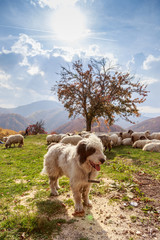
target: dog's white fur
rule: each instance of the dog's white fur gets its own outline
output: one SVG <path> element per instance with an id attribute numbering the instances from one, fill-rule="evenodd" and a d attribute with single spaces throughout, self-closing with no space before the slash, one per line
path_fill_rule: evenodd
<path id="1" fill-rule="evenodd" d="M 58 182 L 58 178 L 64 175 L 70 178 L 70 185 L 72 190 L 75 203 L 75 211 L 79 212 L 83 211 L 83 207 L 82 200 L 83 199 L 85 206 L 92 206 L 89 197 L 89 193 L 91 185 L 88 181 L 89 179 L 92 180 L 97 176 L 100 169 L 100 165 L 107 159 L 103 152 L 103 147 L 102 143 L 98 137 L 93 134 L 88 138 L 83 139 L 75 146 L 68 144 L 59 143 L 51 147 L 47 153 L 44 157 L 44 166 L 42 172 L 42 174 L 46 173 L 49 177 L 49 182 L 51 190 L 51 195 L 58 195 L 57 189 L 59 188 Z"/>

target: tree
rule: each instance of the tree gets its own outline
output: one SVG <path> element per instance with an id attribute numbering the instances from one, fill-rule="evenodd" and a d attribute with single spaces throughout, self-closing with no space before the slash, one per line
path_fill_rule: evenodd
<path id="1" fill-rule="evenodd" d="M 36 124 L 30 125 L 26 128 L 25 133 L 25 135 L 32 135 L 41 134 L 45 134 L 46 133 L 44 127 L 44 122 L 45 121 L 41 120 L 38 122 L 37 120 Z"/>
<path id="2" fill-rule="evenodd" d="M 129 118 L 130 115 L 138 116 L 140 115 L 138 109 L 136 105 L 145 102 L 148 91 L 146 91 L 146 85 L 142 84 L 138 81 L 136 81 L 134 76 L 129 73 L 125 73 L 118 71 L 116 66 L 112 66 L 107 59 L 96 60 L 92 58 L 88 61 L 87 67 L 81 60 L 73 61 L 70 67 L 69 65 L 66 67 L 62 66 L 59 74 L 61 78 L 51 89 L 52 92 L 57 93 L 59 101 L 61 101 L 65 108 L 69 113 L 69 117 L 75 117 L 78 115 L 82 115 L 86 120 L 86 130 L 89 131 L 91 130 L 91 125 L 95 119 L 102 117 L 105 119 L 106 124 L 110 125 L 114 123 L 115 115 L 118 115 L 126 120 L 132 122 Z"/>

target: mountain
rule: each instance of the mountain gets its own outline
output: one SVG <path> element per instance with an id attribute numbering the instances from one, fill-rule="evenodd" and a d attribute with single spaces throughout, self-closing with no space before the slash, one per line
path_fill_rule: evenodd
<path id="1" fill-rule="evenodd" d="M 78 132 L 84 130 L 85 130 L 85 119 L 81 118 L 76 118 L 78 119 L 74 119 L 70 121 L 55 129 L 54 130 L 53 128 L 54 132 L 60 133 L 75 132 L 77 131 Z M 101 121 L 100 119 L 100 126 L 97 126 L 97 123 L 93 124 L 92 131 L 99 132 L 107 132 L 112 131 L 110 132 L 118 131 L 122 131 L 125 130 L 120 127 L 121 126 L 116 125 L 112 125 L 109 130 L 102 119 Z"/>
<path id="2" fill-rule="evenodd" d="M 24 129 L 28 126 L 29 122 L 27 119 L 18 114 L 10 113 L 6 114 L 0 114 L 0 127 L 6 129 L 11 129 L 17 132 L 21 130 L 26 130 Z"/>
<path id="3" fill-rule="evenodd" d="M 134 124 L 133 124 L 123 119 L 119 118 L 118 117 L 117 115 L 116 119 L 118 119 L 114 122 L 123 128 L 125 128 L 125 129 L 131 126 L 135 126 L 134 125 L 146 120 L 150 119 L 151 118 L 142 115 L 139 117 L 130 117 L 129 119 L 134 122 L 136 123 Z"/>
<path id="4" fill-rule="evenodd" d="M 28 117 L 36 112 L 51 110 L 53 111 L 54 110 L 61 109 L 64 107 L 61 104 L 55 101 L 51 101 L 45 100 L 43 101 L 39 101 L 28 104 L 27 105 L 19 106 L 15 108 L 0 108 L 0 113 L 14 113 L 22 115 L 24 117 Z"/>
<path id="5" fill-rule="evenodd" d="M 149 130 L 151 133 L 154 132 L 160 132 L 160 115 L 159 117 L 151 118 L 147 120 L 143 121 L 139 123 L 129 127 L 128 129 L 132 129 L 134 131 L 145 131 Z"/>
<path id="6" fill-rule="evenodd" d="M 10 129 L 17 130 L 15 131 L 25 130 L 26 126 L 26 122 L 29 124 L 33 124 L 37 122 L 38 121 L 43 120 L 45 124 L 44 123 L 45 130 L 49 132 L 70 120 L 68 118 L 68 113 L 61 104 L 55 101 L 48 101 L 44 100 L 46 101 L 40 101 L 25 105 L 14 108 L 0 108 L 0 114 L 17 114 L 22 116 L 24 120 L 24 125 L 20 124 L 18 128 L 18 122 L 15 118 L 13 121 L 13 117 L 17 115 L 12 115 L 12 121 L 10 119 L 9 123 L 11 124 L 6 124 L 8 125 Z M 17 122 L 16 129 L 14 128 L 15 129 L 12 128 L 14 124 L 12 124 L 12 122 Z M 2 126 L 0 120 L 0 127 L 2 127 L 5 125 Z"/>

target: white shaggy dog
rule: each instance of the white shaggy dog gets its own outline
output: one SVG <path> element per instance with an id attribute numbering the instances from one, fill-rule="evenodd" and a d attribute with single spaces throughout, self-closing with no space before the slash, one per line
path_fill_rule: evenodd
<path id="1" fill-rule="evenodd" d="M 44 166 L 42 172 L 42 174 L 46 173 L 49 177 L 49 182 L 51 190 L 51 195 L 58 195 L 57 189 L 59 188 L 58 182 L 58 178 L 64 175 L 70 178 L 70 185 L 72 190 L 75 203 L 75 213 L 79 213 L 84 212 L 83 209 L 82 198 L 85 205 L 91 208 L 91 203 L 89 199 L 89 193 L 91 185 L 89 181 L 94 179 L 98 174 L 99 169 L 100 171 L 100 164 L 104 163 L 107 157 L 103 153 L 103 146 L 101 140 L 93 134 L 88 138 L 82 139 L 76 146 L 68 144 L 59 143 L 49 148 L 49 150 L 44 157 Z"/>

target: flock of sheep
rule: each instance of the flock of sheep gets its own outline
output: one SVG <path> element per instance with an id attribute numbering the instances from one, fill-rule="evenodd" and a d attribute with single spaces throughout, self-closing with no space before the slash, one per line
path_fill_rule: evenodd
<path id="1" fill-rule="evenodd" d="M 68 133 L 66 134 L 57 134 L 47 135 L 46 140 L 48 145 L 48 149 L 53 145 L 54 145 L 59 142 L 66 144 L 70 144 L 77 145 L 78 142 L 83 138 L 87 138 L 91 135 L 89 134 L 94 134 L 98 136 L 101 140 L 103 144 L 105 150 L 109 149 L 109 151 L 115 146 L 126 145 L 131 146 L 134 148 L 139 148 L 145 151 L 156 152 L 160 152 L 160 132 L 150 134 L 150 132 L 149 131 L 141 132 L 134 132 L 131 130 L 126 131 L 128 132 L 120 132 L 104 133 L 98 132 L 92 133 L 84 131 L 81 132 L 77 134 Z M 15 144 L 18 144 L 18 147 L 22 147 L 24 144 L 24 138 L 21 134 L 17 134 L 15 135 L 11 135 L 7 137 L 4 137 L 3 140 L 5 142 L 5 146 L 6 148 L 11 147 L 12 143 L 15 147 Z"/>
<path id="2" fill-rule="evenodd" d="M 160 132 L 150 134 L 150 132 L 149 131 L 141 132 L 134 132 L 131 130 L 126 131 L 128 132 L 122 132 L 102 133 L 98 132 L 100 133 L 95 132 L 95 133 L 101 140 L 103 144 L 105 150 L 109 149 L 109 151 L 115 146 L 126 145 L 131 146 L 134 148 L 140 148 L 145 151 L 158 152 L 160 152 Z M 48 146 L 48 150 L 52 145 L 54 145 L 59 142 L 66 144 L 70 144 L 77 145 L 77 144 L 82 138 L 86 138 L 90 136 L 90 134 L 93 134 L 85 131 L 83 131 L 78 134 L 58 134 L 48 135 L 46 138 Z"/>

